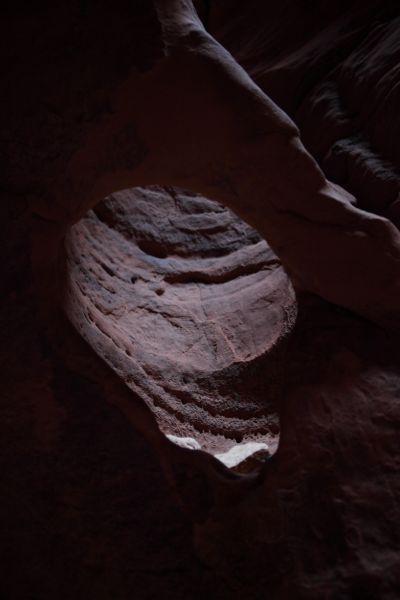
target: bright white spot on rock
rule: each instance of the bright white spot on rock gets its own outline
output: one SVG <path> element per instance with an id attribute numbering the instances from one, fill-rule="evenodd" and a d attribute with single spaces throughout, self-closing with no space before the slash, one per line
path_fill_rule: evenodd
<path id="1" fill-rule="evenodd" d="M 261 451 L 261 450 L 268 451 L 269 447 L 266 443 L 256 442 L 246 442 L 248 443 L 239 444 L 232 447 L 227 451 L 219 454 L 215 454 L 215 458 L 221 461 L 226 467 L 231 468 L 235 467 L 255 453 Z M 167 438 L 174 443 L 183 448 L 193 450 L 200 450 L 201 446 L 195 438 L 187 437 L 179 437 L 172 435 L 166 435 Z"/>
<path id="2" fill-rule="evenodd" d="M 187 437 L 182 437 L 182 438 L 172 435 L 167 435 L 166 437 L 171 441 L 181 447 L 184 448 L 192 450 L 200 450 L 201 448 L 200 444 L 193 438 Z"/>
<path id="3" fill-rule="evenodd" d="M 235 445 L 226 452 L 219 454 L 217 454 L 214 456 L 229 468 L 235 467 L 236 466 L 255 453 L 261 450 L 265 450 L 268 451 L 268 445 L 264 443 L 258 442 L 249 442 L 247 443 Z"/>

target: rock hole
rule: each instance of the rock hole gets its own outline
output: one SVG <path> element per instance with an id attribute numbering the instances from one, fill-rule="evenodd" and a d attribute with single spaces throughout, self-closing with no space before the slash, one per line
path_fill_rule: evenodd
<path id="1" fill-rule="evenodd" d="M 292 286 L 274 253 L 255 231 L 225 207 L 207 198 L 177 189 L 172 191 L 153 186 L 115 192 L 70 229 L 67 235 L 68 282 L 74 283 L 68 291 L 67 314 L 84 338 L 91 340 L 102 357 L 134 391 L 143 389 L 143 399 L 152 411 L 160 428 L 170 441 L 188 449 L 209 452 L 229 469 L 246 472 L 259 469 L 262 462 L 276 451 L 279 438 L 279 421 L 276 410 L 284 377 L 284 342 L 294 325 L 296 314 L 296 302 Z M 93 325 L 78 315 L 89 302 L 96 306 L 100 343 L 103 335 L 113 347 L 112 354 L 97 343 Z M 114 278 L 112 288 L 106 277 L 102 280 L 102 270 Z M 200 288 L 182 284 L 194 281 L 203 283 Z M 132 290 L 138 279 L 147 283 Z"/>

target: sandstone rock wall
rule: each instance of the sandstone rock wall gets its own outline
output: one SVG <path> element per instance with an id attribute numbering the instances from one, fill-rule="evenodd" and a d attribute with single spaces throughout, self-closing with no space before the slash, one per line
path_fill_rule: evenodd
<path id="1" fill-rule="evenodd" d="M 93 352 L 62 317 L 53 296 L 44 303 L 42 291 L 36 287 L 41 271 L 65 232 L 53 225 L 59 214 L 38 210 L 52 205 L 46 195 L 92 127 L 113 112 L 113 93 L 134 65 L 144 72 L 162 57 L 161 30 L 149 2 L 91 5 L 72 1 L 21 11 L 17 4 L 7 6 L 1 57 L 2 89 L 1 136 L 2 163 L 1 220 L 2 225 L 1 332 L 2 381 L 1 408 L 1 547 L 3 571 L 1 590 L 7 600 L 68 598 L 178 598 L 377 599 L 394 600 L 399 597 L 399 364 L 398 339 L 346 311 L 311 297 L 301 299 L 299 318 L 286 365 L 285 389 L 278 407 L 282 431 L 279 450 L 257 475 L 241 477 L 219 467 L 204 455 L 165 442 L 150 411 Z M 209 2 L 208 27 L 264 89 L 299 124 L 305 143 L 328 176 L 354 193 L 360 206 L 399 222 L 399 26 L 397 2 L 334 2 Z M 189 523 L 178 512 L 158 467 L 159 458 L 195 523 L 196 551 L 214 571 L 204 569 L 191 552 Z M 102 270 L 107 286 L 112 276 L 99 265 L 84 283 L 90 286 Z M 78 227 L 95 227 L 93 214 Z M 160 453 L 155 458 L 148 442 Z"/>

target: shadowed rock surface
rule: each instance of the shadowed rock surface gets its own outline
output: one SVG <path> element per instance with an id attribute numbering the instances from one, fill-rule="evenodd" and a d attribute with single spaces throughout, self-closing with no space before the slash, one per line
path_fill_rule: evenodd
<path id="1" fill-rule="evenodd" d="M 345 2 L 322 2 L 309 11 L 302 3 L 283 2 L 277 7 L 270 7 L 270 19 L 261 18 L 264 10 L 262 1 L 254 1 L 250 12 L 246 12 L 237 1 L 229 19 L 222 24 L 216 17 L 215 32 L 219 39 L 233 54 L 265 92 L 289 114 L 300 128 L 303 142 L 322 167 L 328 178 L 344 187 L 356 197 L 357 205 L 366 210 L 390 218 L 398 227 L 399 171 L 400 158 L 397 140 L 400 126 L 398 116 L 399 93 L 398 89 L 400 54 L 399 28 L 400 20 L 398 5 L 394 2 L 352 2 L 351 11 Z M 239 33 L 246 23 L 253 25 L 253 34 L 245 39 Z M 285 30 L 285 40 L 280 38 Z"/>
<path id="2" fill-rule="evenodd" d="M 204 235 L 184 202 L 179 242 L 166 220 L 159 236 L 146 208 L 129 217 L 123 194 L 116 194 L 85 217 L 89 183 L 111 168 L 108 193 L 133 186 L 116 169 L 129 170 L 145 158 L 147 149 L 135 127 L 116 137 L 110 146 L 103 125 L 119 114 L 121 94 L 133 67 L 146 74 L 163 56 L 161 29 L 151 2 L 121 3 L 119 11 L 102 1 L 94 8 L 75 2 L 18 13 L 18 5 L 8 6 L 1 64 L 3 88 L 1 128 L 3 167 L 1 198 L 2 250 L 1 309 L 2 355 L 1 434 L 1 594 L 7 600 L 68 598 L 174 598 L 379 599 L 396 600 L 400 594 L 399 468 L 400 376 L 398 338 L 391 334 L 391 318 L 383 330 L 359 316 L 310 295 L 299 294 L 299 314 L 284 361 L 283 388 L 274 401 L 281 431 L 279 450 L 254 473 L 243 476 L 231 472 L 206 453 L 179 448 L 161 434 L 149 407 L 121 381 L 129 372 L 116 346 L 112 352 L 120 372 L 117 376 L 74 331 L 61 312 L 61 286 L 66 274 L 62 242 L 68 225 L 84 216 L 68 234 L 69 253 L 81 245 L 95 247 L 93 235 L 84 242 L 84 234 L 100 231 L 108 242 L 96 250 L 103 256 L 118 251 L 133 248 L 135 271 L 141 256 L 144 278 L 171 278 L 152 292 L 149 307 L 160 306 L 175 288 L 227 286 L 212 279 L 230 272 L 224 261 L 261 242 L 223 209 L 216 216 L 222 231 Z M 302 140 L 327 177 L 355 196 L 356 206 L 399 227 L 399 19 L 397 2 L 312 3 L 289 1 L 272 6 L 257 0 L 250 3 L 220 1 L 196 4 L 210 31 L 233 55 L 257 83 L 300 127 Z M 115 281 L 109 262 L 94 261 L 85 283 L 94 291 Z M 372 252 L 359 265 L 368 290 L 384 278 L 380 257 Z M 317 224 L 307 232 L 317 262 L 327 232 Z M 237 343 L 244 358 L 253 314 L 246 315 L 247 326 Z M 206 281 L 179 281 L 188 259 L 197 263 L 189 273 Z M 253 255 L 244 262 L 255 266 L 251 279 L 263 276 L 260 260 Z M 264 367 L 255 372 L 254 388 L 265 386 Z M 149 101 L 141 106 L 146 123 L 155 118 Z M 328 298 L 356 310 L 345 295 Z M 225 347 L 216 354 L 225 365 L 232 357 Z M 253 356 L 269 348 L 270 338 L 261 340 Z M 172 249 L 178 258 L 170 270 L 164 266 Z M 226 189 L 226 180 L 213 178 L 212 189 Z M 179 123 L 179 110 L 167 125 L 172 133 Z M 215 261 L 216 268 L 198 268 L 198 261 Z M 253 157 L 244 155 L 244 180 Z M 255 205 L 249 221 L 260 229 Z M 200 201 L 202 220 L 211 200 Z M 201 157 L 208 147 L 193 139 Z M 399 297 L 384 295 L 394 310 Z M 325 285 L 337 277 L 327 267 Z M 343 246 L 339 244 L 331 255 L 335 261 Z M 167 488 L 159 463 L 173 486 Z M 193 522 L 196 556 L 190 543 Z M 202 402 L 212 405 L 202 386 Z M 243 384 L 247 386 L 252 373 L 244 372 Z M 253 120 L 247 111 L 243 129 Z M 125 282 L 135 289 L 141 279 Z M 188 515 L 179 511 L 173 493 Z M 285 174 L 289 165 L 276 161 Z M 207 122 L 207 111 L 195 127 Z M 190 76 L 183 84 L 194 90 Z M 299 251 L 302 266 L 308 263 Z"/>

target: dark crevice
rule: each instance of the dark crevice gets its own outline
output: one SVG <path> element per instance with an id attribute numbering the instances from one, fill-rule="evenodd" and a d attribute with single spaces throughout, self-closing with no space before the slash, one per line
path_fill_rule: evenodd
<path id="1" fill-rule="evenodd" d="M 101 262 L 100 265 L 106 273 L 112 277 L 116 276 L 115 275 L 115 272 L 108 266 L 105 264 Z"/>
<path id="2" fill-rule="evenodd" d="M 138 240 L 137 243 L 138 246 L 141 251 L 151 256 L 162 259 L 167 258 L 168 254 L 165 248 L 162 244 L 155 240 L 144 239 L 142 240 Z"/>
<path id="3" fill-rule="evenodd" d="M 221 273 L 215 273 L 203 271 L 192 271 L 177 273 L 173 273 L 166 275 L 164 279 L 168 284 L 220 284 L 235 280 L 240 277 L 244 277 L 253 274 L 258 273 L 271 267 L 279 265 L 281 263 L 277 258 L 270 261 L 263 261 L 260 263 L 255 263 L 244 266 L 239 266 Z"/>

